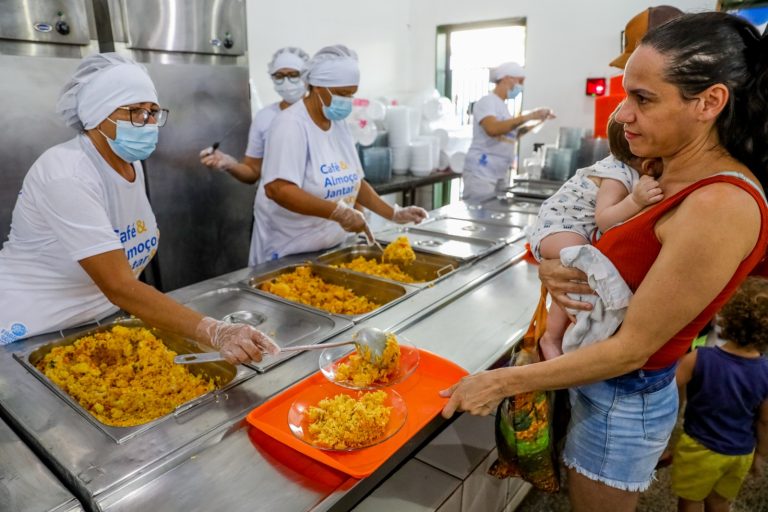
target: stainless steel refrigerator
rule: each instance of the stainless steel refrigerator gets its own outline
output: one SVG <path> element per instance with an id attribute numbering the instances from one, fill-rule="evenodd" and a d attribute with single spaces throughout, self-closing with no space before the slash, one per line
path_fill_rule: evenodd
<path id="1" fill-rule="evenodd" d="M 168 123 L 161 129 L 158 149 L 145 163 L 148 192 L 161 232 L 160 245 L 149 281 L 162 290 L 167 291 L 247 266 L 248 252 L 256 187 L 243 184 L 224 173 L 206 168 L 199 163 L 199 150 L 219 141 L 221 150 L 240 157 L 244 154 L 251 117 L 246 46 L 245 0 L 94 0 L 95 16 L 102 51 L 115 51 L 129 55 L 146 66 L 156 85 L 162 107 L 171 109 Z"/>
<path id="2" fill-rule="evenodd" d="M 55 104 L 61 89 L 73 72 L 82 57 L 99 51 L 91 5 L 85 0 L 0 0 L 0 244 L 6 241 L 10 230 L 12 212 L 25 175 L 36 159 L 48 148 L 76 136 L 75 132 L 61 121 L 55 113 Z"/>

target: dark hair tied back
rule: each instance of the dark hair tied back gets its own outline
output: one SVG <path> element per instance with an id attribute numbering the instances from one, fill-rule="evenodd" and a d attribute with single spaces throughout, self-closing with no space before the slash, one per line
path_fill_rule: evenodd
<path id="1" fill-rule="evenodd" d="M 716 124 L 720 141 L 733 157 L 745 164 L 760 180 L 764 188 L 768 188 L 768 39 L 761 36 L 754 26 L 742 18 L 722 12 L 707 12 L 680 16 L 648 32 L 640 43 L 653 48 L 666 57 L 665 79 L 679 88 L 683 97 L 691 98 L 713 85 L 720 83 L 729 89 L 729 101 L 718 118 Z"/>

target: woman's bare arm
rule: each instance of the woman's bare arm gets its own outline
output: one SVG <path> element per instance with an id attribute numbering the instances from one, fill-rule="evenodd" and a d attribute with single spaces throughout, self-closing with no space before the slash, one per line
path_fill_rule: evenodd
<path id="1" fill-rule="evenodd" d="M 466 377 L 444 393 L 452 397 L 442 413 L 448 418 L 457 409 L 482 414 L 492 411 L 503 397 L 533 390 L 551 390 L 581 385 L 617 376 L 641 367 L 649 357 L 700 313 L 725 286 L 756 243 L 760 228 L 759 208 L 745 191 L 726 184 L 716 184 L 701 189 L 691 194 L 673 213 L 658 223 L 656 231 L 662 243 L 662 250 L 632 299 L 622 326 L 616 334 L 604 341 L 580 349 L 551 360 L 531 365 L 489 371 Z"/>

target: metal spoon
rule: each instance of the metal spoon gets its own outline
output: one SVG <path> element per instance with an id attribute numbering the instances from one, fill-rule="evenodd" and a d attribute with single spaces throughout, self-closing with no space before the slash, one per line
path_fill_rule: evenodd
<path id="1" fill-rule="evenodd" d="M 336 347 L 350 344 L 354 344 L 360 353 L 366 346 L 369 350 L 371 355 L 372 361 L 380 361 L 386 346 L 387 334 L 383 331 L 379 329 L 370 327 L 364 327 L 354 334 L 351 340 L 324 344 L 302 345 L 298 345 L 282 348 L 280 352 L 288 352 L 308 350 L 317 350 Z M 220 361 L 224 361 L 225 359 L 220 352 L 207 352 L 203 353 L 182 354 L 175 357 L 174 364 L 194 364 Z"/>

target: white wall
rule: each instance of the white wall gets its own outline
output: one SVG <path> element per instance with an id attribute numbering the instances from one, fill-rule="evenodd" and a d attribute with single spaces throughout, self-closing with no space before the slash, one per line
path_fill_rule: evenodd
<path id="1" fill-rule="evenodd" d="M 529 155 L 534 141 L 555 142 L 559 125 L 592 128 L 594 113 L 594 99 L 584 95 L 585 78 L 590 77 L 611 77 L 620 71 L 607 65 L 620 52 L 620 33 L 629 19 L 649 6 L 664 3 L 689 11 L 712 10 L 717 0 L 443 0 L 388 0 L 381 2 L 350 0 L 301 1 L 301 5 L 279 1 L 247 0 L 248 46 L 252 81 L 262 105 L 278 100 L 266 71 L 266 66 L 274 51 L 283 46 L 299 46 L 311 54 L 325 45 L 341 42 L 357 51 L 361 62 L 360 96 L 397 95 L 404 92 L 416 92 L 434 87 L 436 26 L 440 25 L 518 17 L 527 18 L 526 88 L 524 109 L 549 105 L 559 116 L 537 133 L 528 136 L 522 140 L 521 157 Z"/>
<path id="2" fill-rule="evenodd" d="M 279 100 L 279 96 L 275 93 L 267 72 L 267 64 L 276 50 L 285 46 L 299 46 L 311 55 L 322 47 L 331 44 L 342 43 L 356 51 L 360 59 L 361 79 L 359 95 L 371 97 L 390 93 L 408 86 L 408 73 L 409 37 L 407 24 L 409 16 L 410 0 L 387 0 L 383 2 L 348 0 L 328 0 L 316 1 L 302 0 L 298 3 L 285 1 L 247 0 L 248 53 L 252 82 L 263 105 Z"/>
<path id="3" fill-rule="evenodd" d="M 662 4 L 673 5 L 684 11 L 713 10 L 716 5 L 716 0 L 668 0 L 653 2 L 646 0 L 450 0 L 412 0 L 410 16 L 410 71 L 411 87 L 417 90 L 434 87 L 435 33 L 438 25 L 490 20 L 524 16 L 527 20 L 526 71 L 524 110 L 546 105 L 554 109 L 558 118 L 544 126 L 540 132 L 523 138 L 520 152 L 521 158 L 530 155 L 533 142 L 555 142 L 559 125 L 592 128 L 594 116 L 594 99 L 586 96 L 584 90 L 586 77 L 609 77 L 619 73 L 618 69 L 609 67 L 608 63 L 620 53 L 620 33 L 629 19 L 649 6 Z"/>

